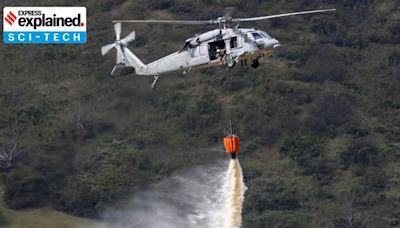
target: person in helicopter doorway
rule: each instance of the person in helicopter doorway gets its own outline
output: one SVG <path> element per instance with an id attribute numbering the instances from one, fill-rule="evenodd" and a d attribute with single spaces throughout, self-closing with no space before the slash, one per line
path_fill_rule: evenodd
<path id="1" fill-rule="evenodd" d="M 216 50 L 217 54 L 217 57 L 220 63 L 220 65 L 226 65 L 226 50 L 224 49 L 218 49 Z"/>

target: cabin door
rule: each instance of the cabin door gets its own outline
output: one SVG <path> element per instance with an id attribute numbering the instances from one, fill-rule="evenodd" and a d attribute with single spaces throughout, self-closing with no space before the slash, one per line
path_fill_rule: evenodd
<path id="1" fill-rule="evenodd" d="M 207 47 L 206 45 L 201 45 L 195 47 L 189 48 L 190 64 L 192 66 L 205 64 L 209 62 L 209 59 Z"/>

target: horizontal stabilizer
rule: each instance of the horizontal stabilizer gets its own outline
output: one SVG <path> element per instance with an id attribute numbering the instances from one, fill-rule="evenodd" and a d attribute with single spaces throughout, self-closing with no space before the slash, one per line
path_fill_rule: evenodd
<path id="1" fill-rule="evenodd" d="M 111 73 L 112 76 L 116 76 L 127 75 L 133 72 L 134 72 L 135 68 L 131 66 L 127 66 L 123 64 L 119 64 L 115 65 Z"/>

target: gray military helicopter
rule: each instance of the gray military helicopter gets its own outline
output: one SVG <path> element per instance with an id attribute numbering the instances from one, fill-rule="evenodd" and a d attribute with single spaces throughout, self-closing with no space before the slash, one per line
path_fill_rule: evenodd
<path id="1" fill-rule="evenodd" d="M 113 48 L 117 50 L 116 59 L 116 64 L 110 75 L 124 75 L 134 72 L 138 75 L 149 75 L 155 77 L 151 86 L 154 90 L 160 75 L 180 70 L 185 74 L 192 69 L 199 68 L 205 68 L 217 66 L 225 66 L 232 69 L 239 60 L 242 65 L 247 65 L 248 60 L 253 68 L 259 67 L 259 58 L 267 56 L 271 56 L 275 49 L 280 46 L 280 42 L 263 31 L 252 28 L 239 28 L 239 23 L 255 21 L 288 16 L 334 11 L 337 9 L 324 9 L 320 10 L 316 10 L 288 13 L 266 16 L 247 18 L 220 17 L 214 20 L 202 21 L 180 20 L 119 20 L 113 21 L 116 41 L 101 48 L 101 52 L 103 56 Z M 156 23 L 173 24 L 196 25 L 218 25 L 219 28 L 200 34 L 186 40 L 182 49 L 164 57 L 147 64 L 143 63 L 128 47 L 128 43 L 136 39 L 134 31 L 122 39 L 120 38 L 121 32 L 121 23 Z"/>

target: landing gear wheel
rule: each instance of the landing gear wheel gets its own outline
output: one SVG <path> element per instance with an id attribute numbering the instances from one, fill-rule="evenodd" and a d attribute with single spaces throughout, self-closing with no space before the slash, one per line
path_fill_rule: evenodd
<path id="1" fill-rule="evenodd" d="M 226 65 L 230 68 L 233 68 L 234 67 L 236 63 L 234 59 L 230 56 L 228 56 L 226 61 Z"/>
<path id="2" fill-rule="evenodd" d="M 254 68 L 257 68 L 260 64 L 258 59 L 254 59 L 252 62 L 251 66 Z"/>

